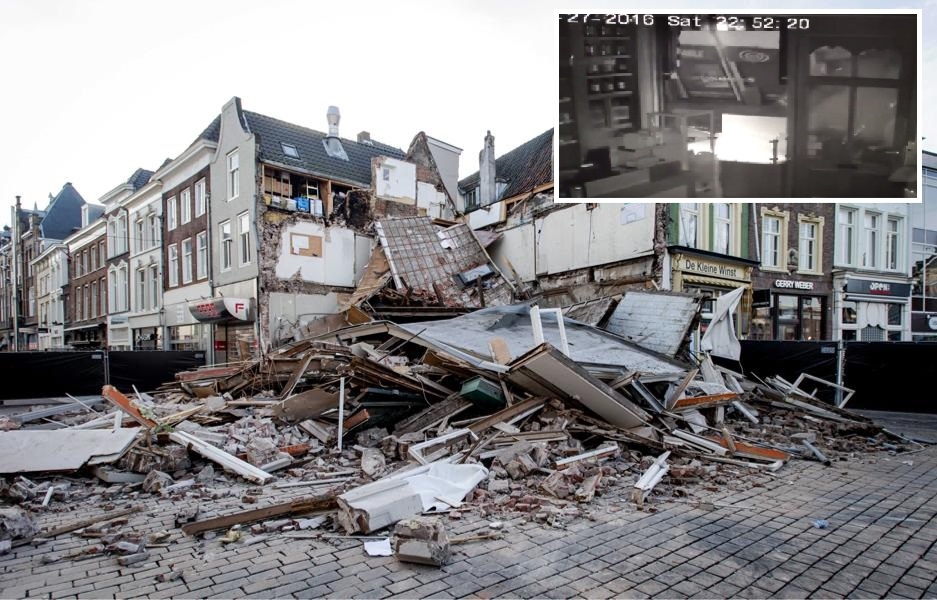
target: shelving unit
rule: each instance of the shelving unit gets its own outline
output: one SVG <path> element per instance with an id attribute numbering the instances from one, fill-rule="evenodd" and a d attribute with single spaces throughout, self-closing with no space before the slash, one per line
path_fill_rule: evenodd
<path id="1" fill-rule="evenodd" d="M 560 22 L 561 30 L 559 56 L 560 71 L 559 76 L 559 130 L 557 134 L 559 138 L 559 169 L 577 169 L 581 161 L 582 153 L 580 140 L 578 115 L 576 109 L 573 66 L 573 54 L 570 47 L 569 30 L 571 24 Z"/>
<path id="2" fill-rule="evenodd" d="M 594 148 L 618 146 L 621 135 L 641 127 L 636 57 L 637 53 L 637 31 L 633 25 L 610 25 L 591 23 L 587 24 L 567 24 L 569 34 L 565 36 L 572 62 L 568 70 L 572 85 L 572 95 L 577 112 L 575 119 L 579 121 L 578 136 L 584 151 Z"/>

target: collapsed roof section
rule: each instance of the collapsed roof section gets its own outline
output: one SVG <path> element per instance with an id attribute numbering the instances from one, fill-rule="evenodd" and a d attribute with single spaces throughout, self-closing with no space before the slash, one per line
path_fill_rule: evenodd
<path id="1" fill-rule="evenodd" d="M 444 307 L 476 308 L 510 303 L 513 299 L 514 287 L 502 274 L 470 227 L 463 223 L 446 226 L 437 225 L 427 216 L 382 219 L 374 224 L 389 267 L 389 276 L 398 292 L 404 293 L 408 299 L 415 296 Z"/>

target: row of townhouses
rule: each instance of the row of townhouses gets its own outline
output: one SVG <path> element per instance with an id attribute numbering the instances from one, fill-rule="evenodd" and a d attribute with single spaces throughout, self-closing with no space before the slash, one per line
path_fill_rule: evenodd
<path id="1" fill-rule="evenodd" d="M 351 139 L 340 137 L 338 109 L 328 108 L 328 134 L 244 110 L 235 97 L 180 155 L 152 171 L 141 169 L 92 204 L 67 183 L 44 210 L 22 208 L 19 200 L 0 242 L 0 348 L 7 350 L 106 348 L 125 350 L 205 350 L 213 363 L 234 360 L 255 349 L 276 346 L 301 336 L 311 322 L 340 311 L 363 275 L 376 241 L 375 219 L 425 215 L 441 226 L 461 221 L 473 227 L 497 270 L 513 281 L 517 299 L 534 299 L 544 306 L 592 306 L 599 317 L 609 298 L 633 288 L 662 289 L 700 295 L 703 309 L 699 334 L 705 329 L 716 297 L 739 287 L 746 289 L 735 323 L 741 338 L 770 340 L 937 340 L 937 156 L 924 153 L 924 203 L 836 204 L 717 203 L 553 203 L 553 130 L 497 157 L 492 134 L 485 136 L 477 173 L 458 181 L 460 149 L 419 132 L 406 151 L 372 140 L 366 131 Z M 424 257 L 405 257 L 417 265 Z"/>

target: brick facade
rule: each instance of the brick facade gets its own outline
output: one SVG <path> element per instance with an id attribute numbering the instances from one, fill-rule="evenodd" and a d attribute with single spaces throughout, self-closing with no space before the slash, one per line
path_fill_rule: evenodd
<path id="1" fill-rule="evenodd" d="M 101 235 L 95 238 L 89 243 L 72 252 L 69 257 L 69 271 L 70 277 L 65 300 L 65 319 L 66 329 L 98 324 L 103 332 L 108 312 L 107 243 L 106 229 Z M 102 340 L 101 336 L 94 330 L 66 331 L 66 340 L 78 341 Z"/>
<path id="2" fill-rule="evenodd" d="M 207 232 L 209 222 L 208 217 L 208 209 L 211 184 L 209 174 L 210 168 L 206 166 L 181 184 L 162 193 L 162 204 L 163 266 L 163 290 L 170 290 L 208 279 L 211 262 L 210 258 L 212 249 L 209 245 L 207 251 L 209 257 L 207 267 L 201 278 L 198 273 L 198 233 Z M 183 282 L 183 242 L 191 238 L 192 250 L 190 259 L 192 278 L 191 282 Z M 196 185 L 200 180 L 204 180 L 205 188 L 205 213 L 196 217 L 195 205 L 196 197 Z M 174 246 L 177 250 L 178 261 L 176 277 L 177 285 L 170 286 L 170 270 L 169 249 Z M 188 190 L 191 220 L 185 223 L 181 223 L 183 190 Z M 176 227 L 169 230 L 169 203 L 172 198 L 176 198 Z M 212 235 L 208 235 L 209 241 Z"/>

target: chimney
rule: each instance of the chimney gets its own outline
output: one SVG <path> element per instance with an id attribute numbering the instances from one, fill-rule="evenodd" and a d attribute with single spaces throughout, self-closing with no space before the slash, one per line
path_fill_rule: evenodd
<path id="1" fill-rule="evenodd" d="M 489 205 L 497 200 L 495 196 L 496 186 L 495 178 L 496 174 L 494 139 L 489 130 L 484 141 L 484 147 L 479 156 L 479 202 L 481 206 L 485 206 Z"/>
<path id="2" fill-rule="evenodd" d="M 327 119 L 329 127 L 328 137 L 339 137 L 339 129 L 340 113 L 338 107 L 334 106 L 329 106 L 327 112 Z"/>
<path id="3" fill-rule="evenodd" d="M 369 145 L 373 145 L 372 141 L 370 137 L 370 133 L 367 131 L 360 131 L 357 136 L 357 142 Z"/>

